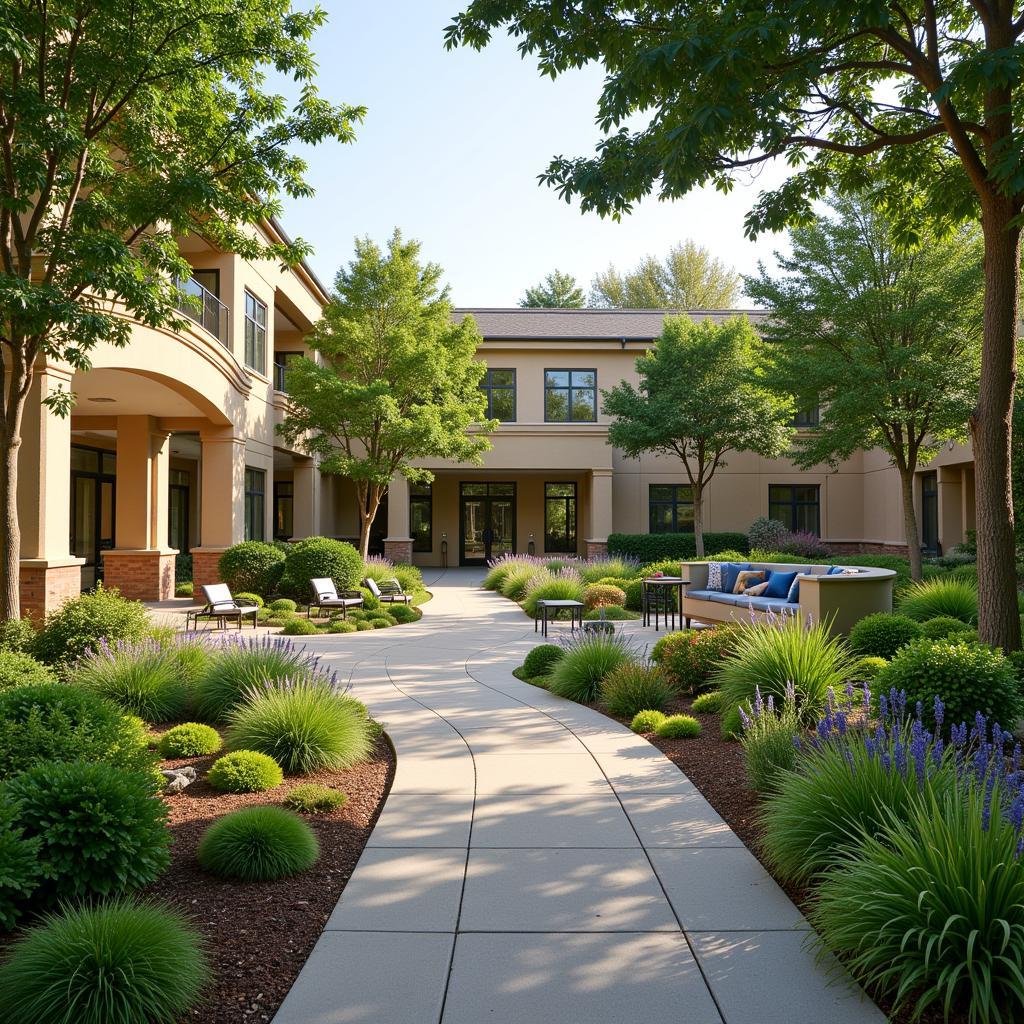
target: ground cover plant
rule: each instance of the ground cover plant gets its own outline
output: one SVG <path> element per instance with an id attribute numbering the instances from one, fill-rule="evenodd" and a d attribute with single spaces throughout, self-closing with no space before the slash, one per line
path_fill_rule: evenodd
<path id="1" fill-rule="evenodd" d="M 308 814 L 318 814 L 334 810 L 344 805 L 348 799 L 347 794 L 336 789 L 315 783 L 303 783 L 291 789 L 283 801 L 283 805 L 290 810 Z"/>

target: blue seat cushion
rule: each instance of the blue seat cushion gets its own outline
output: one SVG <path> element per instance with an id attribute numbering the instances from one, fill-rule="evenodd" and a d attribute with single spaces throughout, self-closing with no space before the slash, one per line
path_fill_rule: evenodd
<path id="1" fill-rule="evenodd" d="M 689 599 L 706 600 L 710 600 L 720 592 L 712 590 L 687 589 L 685 592 L 685 597 Z"/>
<path id="2" fill-rule="evenodd" d="M 771 599 L 780 599 L 785 602 L 789 596 L 794 582 L 798 574 L 796 571 L 789 572 L 771 571 L 768 577 L 768 586 L 761 597 Z"/>
<path id="3" fill-rule="evenodd" d="M 744 599 L 743 595 L 736 595 L 729 593 L 712 593 L 710 600 L 717 603 L 732 605 L 744 604 Z"/>
<path id="4" fill-rule="evenodd" d="M 750 562 L 727 562 L 722 564 L 722 589 L 724 593 L 731 594 L 735 586 L 739 573 L 750 569 Z"/>
<path id="5" fill-rule="evenodd" d="M 791 612 L 798 611 L 798 605 L 791 604 L 785 601 L 776 599 L 771 599 L 761 596 L 759 597 L 750 597 L 746 599 L 750 607 L 758 611 L 770 611 L 777 614 L 785 612 Z"/>

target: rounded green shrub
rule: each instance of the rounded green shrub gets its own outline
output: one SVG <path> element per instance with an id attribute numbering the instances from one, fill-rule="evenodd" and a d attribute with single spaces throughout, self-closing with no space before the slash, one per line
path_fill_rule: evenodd
<path id="1" fill-rule="evenodd" d="M 539 600 L 570 600 L 581 601 L 583 594 L 583 585 L 576 576 L 564 576 L 544 579 L 538 576 L 539 584 L 530 587 L 523 600 L 523 607 L 528 616 L 535 619 L 540 617 Z"/>
<path id="2" fill-rule="evenodd" d="M 398 563 L 393 566 L 391 575 L 399 584 L 406 593 L 411 593 L 424 588 L 422 573 L 418 567 L 407 563 Z"/>
<path id="3" fill-rule="evenodd" d="M 698 714 L 720 714 L 722 709 L 722 697 L 720 691 L 710 691 L 699 695 L 692 701 L 691 710 Z"/>
<path id="4" fill-rule="evenodd" d="M 640 614 L 622 607 L 616 606 L 604 606 L 584 613 L 584 621 L 598 621 L 602 619 L 606 621 L 634 621 L 640 618 Z"/>
<path id="5" fill-rule="evenodd" d="M 283 780 L 283 773 L 279 765 L 272 757 L 260 752 L 249 750 L 236 750 L 214 761 L 207 774 L 207 780 L 213 788 L 221 791 L 236 793 L 265 791 L 280 785 Z"/>
<path id="6" fill-rule="evenodd" d="M 857 622 L 850 631 L 848 641 L 851 650 L 857 655 L 881 657 L 889 660 L 902 646 L 923 636 L 921 625 L 915 620 L 903 615 L 884 613 L 876 613 L 867 616 Z"/>
<path id="7" fill-rule="evenodd" d="M 194 583 L 191 581 L 183 581 L 175 584 L 175 597 L 194 597 Z"/>
<path id="8" fill-rule="evenodd" d="M 601 683 L 610 672 L 621 665 L 636 660 L 633 651 L 621 637 L 613 634 L 590 634 L 566 643 L 564 656 L 556 662 L 549 675 L 547 688 L 558 696 L 579 702 L 593 702 L 598 698 Z"/>
<path id="9" fill-rule="evenodd" d="M 661 711 L 650 709 L 645 709 L 637 712 L 633 717 L 630 727 L 635 733 L 654 733 L 659 725 L 666 720 L 666 715 Z"/>
<path id="10" fill-rule="evenodd" d="M 1021 701 L 1012 664 L 998 652 L 984 645 L 962 641 L 955 637 L 949 640 L 920 639 L 900 650 L 876 679 L 876 690 L 886 694 L 892 689 L 906 692 L 908 708 L 914 708 L 917 701 L 922 703 L 924 720 L 929 728 L 934 728 L 934 697 L 940 697 L 945 707 L 944 721 L 947 728 L 962 722 L 973 723 L 977 712 L 1001 723 L 1014 723 L 1021 710 Z"/>
<path id="11" fill-rule="evenodd" d="M 272 592 L 276 583 L 275 574 L 279 573 L 285 559 L 284 553 L 272 544 L 262 541 L 250 540 L 229 547 L 218 559 L 218 572 L 221 580 L 227 584 L 236 597 L 243 593 L 264 595 Z"/>
<path id="12" fill-rule="evenodd" d="M 43 761 L 71 761 L 75 760 L 104 761 L 126 769 L 148 770 L 153 764 L 153 757 L 140 742 L 138 732 L 115 705 L 94 692 L 73 686 L 57 684 L 36 684 L 17 687 L 0 693 L 0 779 L 12 775 Z"/>
<path id="13" fill-rule="evenodd" d="M 874 681 L 889 662 L 886 658 L 874 656 L 866 656 L 856 659 L 847 672 L 847 680 L 855 683 L 868 684 L 874 686 Z"/>
<path id="14" fill-rule="evenodd" d="M 532 678 L 537 676 L 548 675 L 553 667 L 564 655 L 564 649 L 554 644 L 542 644 L 533 648 L 527 653 L 522 666 L 525 675 Z"/>
<path id="15" fill-rule="evenodd" d="M 392 621 L 382 616 L 374 616 L 364 621 L 374 629 L 388 628 L 390 626 L 396 624 Z"/>
<path id="16" fill-rule="evenodd" d="M 363 620 L 356 622 L 357 631 L 364 631 L 373 630 L 374 626 L 367 621 Z"/>
<path id="17" fill-rule="evenodd" d="M 288 620 L 285 624 L 282 631 L 284 635 L 291 636 L 298 636 L 313 635 L 318 632 L 317 626 L 308 619 L 295 617 Z"/>
<path id="18" fill-rule="evenodd" d="M 278 598 L 269 603 L 269 609 L 275 612 L 295 612 L 297 607 L 296 602 L 287 598 Z"/>
<path id="19" fill-rule="evenodd" d="M 420 616 L 413 608 L 405 605 L 396 604 L 391 607 L 388 614 L 395 620 L 397 624 L 404 624 L 420 620 Z"/>
<path id="20" fill-rule="evenodd" d="M 199 718 L 209 722 L 223 722 L 230 709 L 243 700 L 252 689 L 261 690 L 268 684 L 273 685 L 287 681 L 295 683 L 317 681 L 330 685 L 334 679 L 319 667 L 319 659 L 295 647 L 289 640 L 277 636 L 235 642 L 225 647 L 210 663 L 205 673 L 197 681 L 192 696 Z"/>
<path id="21" fill-rule="evenodd" d="M 700 722 L 691 716 L 682 714 L 675 714 L 667 717 L 656 726 L 655 733 L 659 738 L 670 739 L 686 739 L 700 737 L 702 729 Z"/>
<path id="22" fill-rule="evenodd" d="M 44 665 L 30 655 L 19 651 L 0 649 L 0 691 L 19 686 L 52 683 L 56 681 L 52 672 Z"/>
<path id="23" fill-rule="evenodd" d="M 166 758 L 177 758 L 192 757 L 216 753 L 222 747 L 222 741 L 218 732 L 210 726 L 198 723 L 184 723 L 173 727 L 163 734 L 159 741 L 158 748 L 161 755 Z"/>
<path id="24" fill-rule="evenodd" d="M 625 592 L 615 586 L 596 583 L 584 586 L 582 600 L 587 610 L 592 610 L 601 607 L 624 607 L 626 599 Z"/>
<path id="25" fill-rule="evenodd" d="M 348 800 L 348 795 L 339 790 L 323 785 L 312 783 L 304 783 L 295 787 L 288 793 L 283 802 L 284 806 L 293 811 L 310 814 L 325 813 L 342 807 Z"/>
<path id="26" fill-rule="evenodd" d="M 632 718 L 640 710 L 662 710 L 674 694 L 674 690 L 657 667 L 627 662 L 612 670 L 603 680 L 600 687 L 600 698 L 611 714 L 623 718 Z"/>
<path id="27" fill-rule="evenodd" d="M 125 711 L 152 723 L 172 720 L 183 716 L 189 697 L 189 690 L 183 678 L 178 661 L 166 650 L 150 640 L 132 644 L 122 644 L 112 647 L 105 644 L 83 656 L 72 669 L 72 683 L 98 693 L 112 701 Z"/>
<path id="28" fill-rule="evenodd" d="M 622 591 L 625 597 L 624 607 L 632 611 L 639 611 L 641 606 L 641 582 L 640 578 L 604 577 L 596 582 L 603 585 L 613 586 Z"/>
<path id="29" fill-rule="evenodd" d="M 235 707 L 230 714 L 226 740 L 229 749 L 255 751 L 269 756 L 289 774 L 306 774 L 323 769 L 344 769 L 364 759 L 369 754 L 372 744 L 366 725 L 365 708 L 362 714 L 357 702 L 324 686 L 300 683 L 266 690 L 262 694 Z"/>
<path id="30" fill-rule="evenodd" d="M 363 561 L 355 547 L 348 543 L 323 537 L 310 537 L 291 545 L 286 557 L 281 587 L 285 595 L 301 601 L 309 600 L 311 592 L 310 581 L 315 578 L 331 578 L 339 590 L 352 588 L 358 585 L 362 577 L 364 565 Z"/>
<path id="31" fill-rule="evenodd" d="M 83 899 L 110 895 L 140 887 L 154 881 L 170 864 L 166 804 L 155 795 L 155 780 L 151 774 L 127 771 L 103 762 L 43 762 L 2 783 L 2 797 L 15 806 L 15 822 L 27 838 L 38 839 L 40 864 L 45 883 L 39 891 L 44 900 Z"/>
<path id="32" fill-rule="evenodd" d="M 686 630 L 670 634 L 655 644 L 656 660 L 666 677 L 681 693 L 693 693 L 707 686 L 712 677 L 735 647 L 741 627 L 722 625 L 713 628 Z"/>
<path id="33" fill-rule="evenodd" d="M 328 627 L 327 632 L 333 634 L 349 633 L 357 631 L 358 627 L 356 622 L 344 620 L 332 620 Z"/>
<path id="34" fill-rule="evenodd" d="M 241 604 L 250 606 L 255 605 L 258 609 L 262 609 L 265 603 L 263 598 L 258 593 L 244 591 L 233 594 L 236 601 Z"/>
<path id="35" fill-rule="evenodd" d="M 921 635 L 930 639 L 944 639 L 949 638 L 956 634 L 963 634 L 970 633 L 970 627 L 962 620 L 949 616 L 938 616 L 920 624 Z"/>
<path id="36" fill-rule="evenodd" d="M 121 898 L 93 906 L 67 907 L 45 918 L 14 943 L 0 969 L 0 990 L 4 991 L 5 1021 L 43 1024 L 173 1024 L 189 1016 L 209 978 L 203 939 L 178 913 L 162 906 Z"/>
<path id="37" fill-rule="evenodd" d="M 22 828 L 17 825 L 15 804 L 0 797 L 0 932 L 12 930 L 40 881 L 39 857 L 41 842 L 37 837 L 26 837 Z"/>
<path id="38" fill-rule="evenodd" d="M 0 620 L 0 651 L 7 651 L 19 653 L 28 653 L 32 649 L 36 636 L 36 631 L 30 618 Z"/>
<path id="39" fill-rule="evenodd" d="M 46 617 L 44 628 L 34 639 L 31 652 L 44 663 L 55 665 L 67 665 L 73 663 L 88 650 L 98 648 L 102 640 L 112 647 L 121 642 L 131 643 L 140 641 L 150 635 L 151 625 L 143 603 L 124 599 L 116 589 L 105 589 L 99 584 L 95 591 L 70 600 Z"/>
<path id="40" fill-rule="evenodd" d="M 911 584 L 900 593 L 897 608 L 898 612 L 920 622 L 942 616 L 947 616 L 958 619 L 969 625 L 976 625 L 978 614 L 978 600 L 977 585 L 971 581 L 946 576 Z"/>
<path id="41" fill-rule="evenodd" d="M 197 858 L 202 867 L 219 876 L 248 881 L 267 881 L 290 876 L 314 866 L 319 857 L 319 845 L 310 827 L 296 814 L 276 806 L 260 806 L 240 810 L 227 815 L 212 824 L 201 838 L 197 851 Z"/>

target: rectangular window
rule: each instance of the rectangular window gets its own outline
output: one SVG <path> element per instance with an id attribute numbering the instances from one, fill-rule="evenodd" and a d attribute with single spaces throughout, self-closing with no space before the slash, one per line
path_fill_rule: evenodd
<path id="1" fill-rule="evenodd" d="M 254 469 L 246 467 L 245 472 L 244 501 L 245 513 L 245 540 L 264 540 L 265 491 L 266 474 L 264 470 Z"/>
<path id="2" fill-rule="evenodd" d="M 816 428 L 819 424 L 819 408 L 816 406 L 799 410 L 795 413 L 791 422 L 791 426 L 800 429 L 811 429 Z"/>
<path id="3" fill-rule="evenodd" d="M 649 533 L 660 533 L 694 532 L 694 524 L 692 490 L 689 485 L 649 485 Z"/>
<path id="4" fill-rule="evenodd" d="M 516 369 L 494 369 L 488 368 L 480 386 L 485 395 L 487 404 L 486 415 L 488 419 L 496 419 L 502 422 L 516 422 Z"/>
<path id="5" fill-rule="evenodd" d="M 276 391 L 287 393 L 287 373 L 290 363 L 294 360 L 302 357 L 303 353 L 299 352 L 285 351 L 274 351 L 274 387 Z"/>
<path id="6" fill-rule="evenodd" d="M 432 537 L 432 484 L 410 484 L 410 532 L 413 539 L 413 552 L 431 552 L 433 548 Z"/>
<path id="7" fill-rule="evenodd" d="M 261 374 L 265 374 L 266 366 L 267 306 L 246 290 L 245 295 L 244 357 L 245 365 Z"/>
<path id="8" fill-rule="evenodd" d="M 820 489 L 818 485 L 795 484 L 791 485 L 769 485 L 769 517 L 783 522 L 788 529 L 820 535 Z"/>
<path id="9" fill-rule="evenodd" d="M 544 547 L 546 552 L 557 553 L 575 553 L 577 549 L 577 486 L 575 482 L 545 483 L 545 526 Z"/>
<path id="10" fill-rule="evenodd" d="M 545 370 L 544 378 L 545 396 L 545 422 L 597 422 L 597 397 L 596 370 Z"/>
<path id="11" fill-rule="evenodd" d="M 284 480 L 280 481 L 274 480 L 274 538 L 280 540 L 290 539 L 294 533 L 293 523 L 294 501 L 294 485 L 293 481 Z"/>
<path id="12" fill-rule="evenodd" d="M 197 269 L 193 269 L 192 273 L 192 277 L 210 293 L 216 298 L 220 299 L 220 276 L 219 271 L 215 269 L 209 270 Z"/>

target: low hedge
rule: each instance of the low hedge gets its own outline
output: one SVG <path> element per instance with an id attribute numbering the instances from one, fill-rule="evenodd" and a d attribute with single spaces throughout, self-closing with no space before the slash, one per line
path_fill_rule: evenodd
<path id="1" fill-rule="evenodd" d="M 637 534 L 612 533 L 608 538 L 608 555 L 627 556 L 645 563 L 666 559 L 692 560 L 696 558 L 695 539 L 693 533 Z M 750 550 L 746 534 L 735 532 L 704 532 L 705 556 L 711 556 L 720 551 L 735 550 L 746 553 Z"/>

